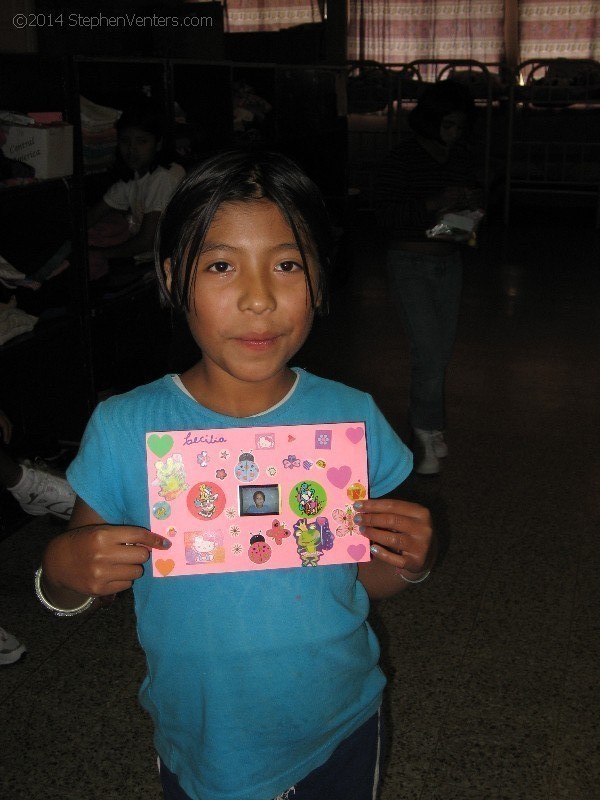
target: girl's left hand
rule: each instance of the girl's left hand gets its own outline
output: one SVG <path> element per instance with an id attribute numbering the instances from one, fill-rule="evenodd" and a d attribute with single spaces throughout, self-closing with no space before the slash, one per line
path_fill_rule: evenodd
<path id="1" fill-rule="evenodd" d="M 373 558 L 416 575 L 429 568 L 430 553 L 433 536 L 433 528 L 429 511 L 421 505 L 402 500 L 382 498 L 362 501 L 354 506 L 357 512 L 354 518 L 363 534 L 372 541 L 371 550 Z"/>

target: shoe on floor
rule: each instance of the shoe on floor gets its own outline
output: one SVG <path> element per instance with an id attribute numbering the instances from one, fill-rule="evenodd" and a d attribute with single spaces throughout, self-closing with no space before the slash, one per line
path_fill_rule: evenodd
<path id="1" fill-rule="evenodd" d="M 15 486 L 8 489 L 26 513 L 35 516 L 47 514 L 51 514 L 65 520 L 70 519 L 75 499 L 75 495 L 66 479 L 47 472 L 25 466 L 22 467 L 23 474 L 21 479 Z"/>
<path id="2" fill-rule="evenodd" d="M 433 430 L 429 432 L 431 434 L 433 450 L 436 457 L 440 460 L 448 456 L 448 447 L 445 438 L 444 431 L 440 430 Z"/>
<path id="3" fill-rule="evenodd" d="M 7 665 L 16 663 L 26 651 L 25 646 L 18 641 L 14 636 L 0 627 L 0 665 Z"/>
<path id="4" fill-rule="evenodd" d="M 425 475 L 435 475 L 439 474 L 441 466 L 439 457 L 435 454 L 433 431 L 414 428 L 414 445 L 413 447 L 415 459 L 414 471 L 418 474 Z"/>

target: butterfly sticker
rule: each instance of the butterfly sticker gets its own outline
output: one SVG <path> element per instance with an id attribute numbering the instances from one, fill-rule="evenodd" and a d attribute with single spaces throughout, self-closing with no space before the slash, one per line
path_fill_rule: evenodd
<path id="1" fill-rule="evenodd" d="M 301 465 L 300 459 L 297 458 L 294 454 L 290 454 L 283 460 L 283 464 L 284 468 L 292 469 L 295 468 L 299 468 Z"/>
<path id="2" fill-rule="evenodd" d="M 333 510 L 332 515 L 333 519 L 339 524 L 335 531 L 336 536 L 341 537 L 358 533 L 358 526 L 354 521 L 354 510 L 351 505 L 348 505 L 344 508 L 337 508 Z"/>

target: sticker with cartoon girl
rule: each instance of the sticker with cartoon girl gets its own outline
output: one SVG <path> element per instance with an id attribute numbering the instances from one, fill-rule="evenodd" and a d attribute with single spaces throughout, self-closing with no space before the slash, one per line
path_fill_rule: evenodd
<path id="1" fill-rule="evenodd" d="M 189 492 L 187 498 L 187 503 L 188 509 L 194 517 L 202 519 L 214 519 L 221 514 L 225 506 L 226 499 L 222 488 L 211 482 L 202 482 L 194 485 Z"/>

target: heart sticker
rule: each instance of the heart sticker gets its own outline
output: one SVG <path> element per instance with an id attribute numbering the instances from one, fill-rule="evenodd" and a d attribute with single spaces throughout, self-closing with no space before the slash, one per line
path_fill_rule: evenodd
<path id="1" fill-rule="evenodd" d="M 347 485 L 351 477 L 351 468 L 346 465 L 339 468 L 340 469 L 333 467 L 328 469 L 326 474 L 329 481 L 337 488 L 342 488 Z"/>
<path id="2" fill-rule="evenodd" d="M 175 567 L 175 563 L 173 559 L 158 559 L 156 562 L 156 568 L 163 576 L 167 576 Z"/>
<path id="3" fill-rule="evenodd" d="M 159 457 L 166 455 L 170 451 L 173 446 L 174 442 L 173 438 L 168 433 L 161 436 L 153 433 L 148 439 L 147 444 L 152 453 Z"/>
<path id="4" fill-rule="evenodd" d="M 364 434 L 364 429 L 361 427 L 356 427 L 352 428 L 348 428 L 345 433 L 347 437 L 353 444 L 357 444 L 363 438 Z"/>
<path id="5" fill-rule="evenodd" d="M 359 561 L 364 555 L 366 551 L 365 545 L 361 544 L 354 545 L 348 545 L 347 551 L 350 557 L 357 561 Z"/>

